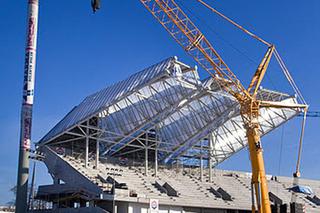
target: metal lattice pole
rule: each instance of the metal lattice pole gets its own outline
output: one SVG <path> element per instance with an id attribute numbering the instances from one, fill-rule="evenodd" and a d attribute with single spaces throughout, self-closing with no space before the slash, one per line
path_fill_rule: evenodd
<path id="1" fill-rule="evenodd" d="M 21 114 L 20 138 L 19 155 L 19 159 L 17 183 L 16 206 L 16 213 L 23 213 L 27 211 L 27 198 L 28 188 L 29 166 L 29 151 L 31 144 L 32 109 L 33 107 L 35 75 L 36 59 L 37 35 L 38 25 L 38 18 L 39 0 L 29 0 L 28 3 L 27 35 L 26 41 L 25 60 L 24 75 L 23 92 L 23 96 Z"/>

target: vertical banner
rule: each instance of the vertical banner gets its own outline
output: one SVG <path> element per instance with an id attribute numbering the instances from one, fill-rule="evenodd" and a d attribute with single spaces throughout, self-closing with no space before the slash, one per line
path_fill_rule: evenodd
<path id="1" fill-rule="evenodd" d="M 23 88 L 23 95 L 21 117 L 21 140 L 20 144 L 22 149 L 30 149 L 31 137 L 32 115 L 32 110 L 34 98 L 35 72 L 36 60 L 37 37 L 38 21 L 38 0 L 29 0 L 29 11 L 27 22 L 28 26 L 27 29 L 27 33 L 25 55 L 24 75 Z"/>
<path id="2" fill-rule="evenodd" d="M 150 199 L 149 203 L 150 213 L 158 213 L 159 211 L 159 200 L 157 199 Z"/>

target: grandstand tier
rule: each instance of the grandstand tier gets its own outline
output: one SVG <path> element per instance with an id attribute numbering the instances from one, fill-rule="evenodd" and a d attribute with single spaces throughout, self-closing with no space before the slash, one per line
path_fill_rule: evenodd
<path id="1" fill-rule="evenodd" d="M 46 147 L 47 157 L 45 161 L 50 173 L 54 175 L 55 183 L 47 186 L 40 186 L 36 198 L 51 203 L 58 209 L 66 210 L 75 207 L 84 212 L 92 208 L 99 212 L 113 212 L 115 207 L 118 212 L 148 212 L 150 199 L 159 200 L 160 212 L 192 212 L 251 212 L 251 174 L 249 173 L 214 169 L 211 180 L 209 180 L 208 168 L 203 169 L 203 178 L 200 177 L 200 168 L 180 165 L 160 165 L 156 176 L 153 166 L 149 165 L 149 174 L 145 175 L 144 165 L 140 162 L 125 162 L 116 158 L 101 159 L 96 169 L 94 159 L 86 166 L 83 158 L 65 154 L 59 154 L 50 148 Z M 307 212 L 320 212 L 320 205 L 315 201 L 308 199 L 320 195 L 320 181 L 300 179 L 300 184 L 308 186 L 313 189 L 314 194 L 310 195 L 291 191 L 292 178 L 267 176 L 270 193 L 270 198 L 273 204 L 289 206 L 293 193 L 296 197 L 296 202 L 304 204 Z"/>

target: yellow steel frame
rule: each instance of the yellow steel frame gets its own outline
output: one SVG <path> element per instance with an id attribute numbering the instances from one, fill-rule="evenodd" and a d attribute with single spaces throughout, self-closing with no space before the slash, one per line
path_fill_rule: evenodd
<path id="1" fill-rule="evenodd" d="M 268 49 L 265 55 L 257 69 L 249 85 L 248 90 L 244 87 L 220 56 L 208 40 L 182 10 L 174 0 L 139 0 L 168 32 L 183 49 L 202 67 L 209 73 L 211 77 L 216 78 L 220 83 L 221 88 L 233 96 L 239 101 L 241 108 L 241 114 L 244 121 L 248 140 L 252 170 L 252 187 L 255 193 L 256 205 L 253 198 L 252 209 L 254 213 L 257 209 L 259 213 L 270 213 L 271 211 L 263 157 L 263 151 L 261 146 L 258 119 L 260 107 L 297 108 L 305 108 L 305 105 L 293 105 L 289 106 L 280 104 L 275 102 L 263 102 L 256 99 L 257 92 L 265 74 L 275 49 L 273 45 L 268 44 Z"/>

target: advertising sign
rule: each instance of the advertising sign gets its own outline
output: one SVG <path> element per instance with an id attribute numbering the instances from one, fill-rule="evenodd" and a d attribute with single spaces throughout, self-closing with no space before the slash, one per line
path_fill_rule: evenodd
<path id="1" fill-rule="evenodd" d="M 149 202 L 150 206 L 150 213 L 158 213 L 159 211 L 159 200 L 157 199 L 150 199 L 150 204 Z"/>

